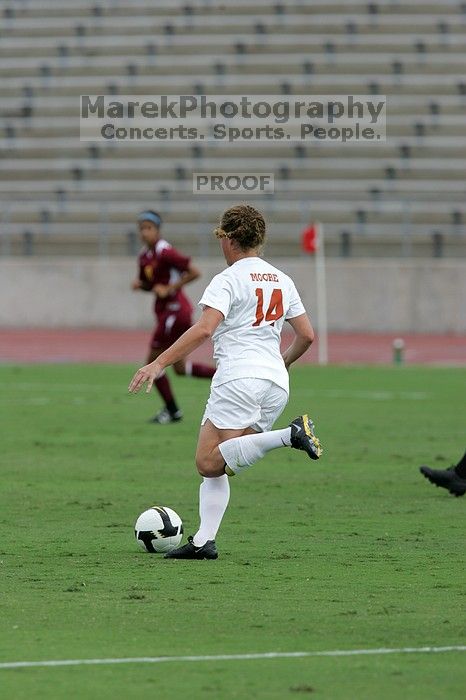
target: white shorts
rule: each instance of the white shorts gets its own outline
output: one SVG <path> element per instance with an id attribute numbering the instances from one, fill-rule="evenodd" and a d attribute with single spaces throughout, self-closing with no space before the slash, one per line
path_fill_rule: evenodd
<path id="1" fill-rule="evenodd" d="M 244 378 L 232 380 L 218 386 L 212 386 L 210 394 L 201 424 L 204 425 L 208 418 L 218 429 L 242 429 L 250 427 L 257 432 L 262 432 L 270 429 L 283 411 L 288 401 L 288 394 L 284 389 L 268 379 Z"/>

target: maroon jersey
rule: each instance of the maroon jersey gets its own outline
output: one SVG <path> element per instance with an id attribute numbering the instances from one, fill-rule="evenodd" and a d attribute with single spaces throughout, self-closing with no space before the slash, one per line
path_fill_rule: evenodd
<path id="1" fill-rule="evenodd" d="M 139 278 L 142 284 L 142 288 L 149 292 L 157 284 L 167 285 L 176 282 L 182 273 L 188 269 L 191 258 L 184 255 L 171 246 L 167 241 L 160 239 L 156 244 L 154 249 L 144 248 L 139 257 Z M 182 291 L 180 290 L 165 298 L 156 299 L 154 307 L 157 316 L 166 312 L 178 313 L 180 311 L 192 313 L 192 304 Z"/>

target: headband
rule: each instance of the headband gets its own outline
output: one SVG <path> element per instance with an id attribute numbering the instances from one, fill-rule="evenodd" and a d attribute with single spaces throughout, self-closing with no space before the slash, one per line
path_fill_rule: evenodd
<path id="1" fill-rule="evenodd" d="M 162 220 L 161 217 L 157 214 L 153 212 L 149 211 L 144 211 L 138 216 L 138 220 L 139 222 L 144 221 L 150 221 L 159 228 L 162 224 Z"/>

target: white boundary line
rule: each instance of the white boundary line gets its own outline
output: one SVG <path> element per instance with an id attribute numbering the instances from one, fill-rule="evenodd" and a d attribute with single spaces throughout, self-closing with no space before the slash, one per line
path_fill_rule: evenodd
<path id="1" fill-rule="evenodd" d="M 159 663 L 168 662 L 191 662 L 251 660 L 296 658 L 315 657 L 343 657 L 369 655 L 379 655 L 417 653 L 429 653 L 462 652 L 466 651 L 466 646 L 456 645 L 454 646 L 432 647 L 380 648 L 374 649 L 339 650 L 321 651 L 279 652 L 220 655 L 177 656 L 143 657 L 121 658 L 83 659 L 4 662 L 0 664 L 0 669 L 9 669 L 39 667 L 52 667 L 94 665 Z"/>

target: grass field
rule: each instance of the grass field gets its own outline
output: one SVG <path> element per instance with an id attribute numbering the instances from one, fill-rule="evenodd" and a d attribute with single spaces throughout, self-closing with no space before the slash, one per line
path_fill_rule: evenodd
<path id="1" fill-rule="evenodd" d="M 324 368 L 298 367 L 292 371 L 292 397 L 279 425 L 306 409 L 313 417 L 326 451 L 319 464 L 292 450 L 277 450 L 232 483 L 232 499 L 217 541 L 221 558 L 215 562 L 174 562 L 140 552 L 131 529 L 138 514 L 154 503 L 171 506 L 183 517 L 186 535 L 196 530 L 198 477 L 192 464 L 198 425 L 208 391 L 208 383 L 189 379 L 174 380 L 186 420 L 175 426 L 150 426 L 144 421 L 157 409 L 156 397 L 126 395 L 126 387 L 134 368 L 126 366 L 62 366 L 0 367 L 1 482 L 0 495 L 0 661 L 239 654 L 464 645 L 466 636 L 464 532 L 466 497 L 456 499 L 422 479 L 417 470 L 422 461 L 446 468 L 465 448 L 464 371 L 458 369 L 337 367 Z M 0 696 L 6 700 L 96 698 L 240 699 L 327 698 L 333 700 L 410 698 L 447 700 L 465 697 L 466 657 L 464 652 L 359 656 L 225 660 L 44 668 L 0 669 Z"/>

